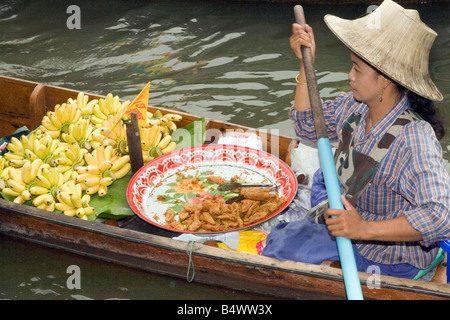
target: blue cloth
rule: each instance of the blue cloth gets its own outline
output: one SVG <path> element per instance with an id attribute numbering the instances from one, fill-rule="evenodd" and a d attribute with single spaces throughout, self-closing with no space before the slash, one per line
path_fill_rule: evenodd
<path id="1" fill-rule="evenodd" d="M 311 188 L 311 206 L 312 208 L 324 201 L 328 198 L 324 179 L 323 172 L 321 168 L 320 168 L 314 173 L 313 178 L 313 182 Z"/>
<path id="2" fill-rule="evenodd" d="M 276 258 L 282 260 L 290 260 L 314 264 L 320 264 L 326 260 L 339 261 L 339 255 L 335 238 L 330 235 L 325 224 L 316 224 L 312 218 L 308 217 L 297 221 L 285 223 L 281 223 L 274 227 L 268 236 L 261 255 Z M 358 271 L 373 273 L 371 267 L 378 266 L 381 275 L 386 275 L 412 279 L 420 270 L 408 264 L 386 265 L 373 262 L 362 257 L 358 252 L 355 245 L 353 245 L 353 250 Z"/>

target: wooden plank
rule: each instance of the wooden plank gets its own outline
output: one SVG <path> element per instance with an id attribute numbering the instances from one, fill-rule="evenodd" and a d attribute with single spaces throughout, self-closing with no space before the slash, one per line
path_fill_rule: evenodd
<path id="1" fill-rule="evenodd" d="M 0 136 L 3 136 L 11 134 L 17 129 L 23 126 L 30 126 L 30 104 L 29 106 L 30 97 L 37 84 L 33 82 L 20 80 L 6 77 L 0 77 L 0 122 L 3 124 L 0 127 Z"/>
<path id="2" fill-rule="evenodd" d="M 47 111 L 45 95 L 45 85 L 41 84 L 35 85 L 35 87 L 30 96 L 29 105 L 30 113 L 29 122 L 28 126 L 30 130 L 33 130 L 39 126 L 41 122 Z"/>

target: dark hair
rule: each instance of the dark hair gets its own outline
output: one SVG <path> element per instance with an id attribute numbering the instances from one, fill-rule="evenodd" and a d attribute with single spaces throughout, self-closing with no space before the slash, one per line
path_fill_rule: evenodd
<path id="1" fill-rule="evenodd" d="M 431 100 L 418 95 L 416 93 L 406 89 L 402 86 L 396 83 L 397 86 L 400 91 L 406 91 L 407 95 L 411 108 L 426 121 L 431 125 L 434 130 L 436 136 L 439 141 L 445 136 L 446 131 L 444 125 L 443 118 L 440 114 L 437 108 Z"/>

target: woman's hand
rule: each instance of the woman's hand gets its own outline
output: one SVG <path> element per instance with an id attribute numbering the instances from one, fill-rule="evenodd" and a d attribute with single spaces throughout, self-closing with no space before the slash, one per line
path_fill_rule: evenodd
<path id="1" fill-rule="evenodd" d="M 329 209 L 324 213 L 325 222 L 331 235 L 335 237 L 343 237 L 354 240 L 359 240 L 363 239 L 367 235 L 366 228 L 368 226 L 368 222 L 362 219 L 358 212 L 343 195 L 341 198 L 345 209 Z"/>
<path id="2" fill-rule="evenodd" d="M 295 22 L 292 26 L 292 34 L 290 38 L 290 45 L 295 54 L 300 61 L 302 61 L 302 54 L 300 48 L 301 45 L 303 45 L 311 48 L 311 52 L 314 61 L 315 57 L 315 50 L 316 48 L 314 35 L 313 30 L 310 26 L 306 24 L 304 28 L 300 25 Z"/>
<path id="3" fill-rule="evenodd" d="M 418 241 L 423 240 L 421 233 L 413 228 L 404 215 L 392 219 L 377 221 L 367 221 L 361 218 L 358 212 L 343 195 L 341 198 L 345 209 L 329 209 L 324 213 L 325 222 L 331 235 L 335 237 L 342 237 L 353 240 L 393 241 L 401 242 Z"/>

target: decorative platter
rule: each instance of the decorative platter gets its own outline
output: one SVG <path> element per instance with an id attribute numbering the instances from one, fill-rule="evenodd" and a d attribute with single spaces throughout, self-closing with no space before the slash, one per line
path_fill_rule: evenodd
<path id="1" fill-rule="evenodd" d="M 283 211 L 295 197 L 297 190 L 297 181 L 291 168 L 281 160 L 266 152 L 252 148 L 233 145 L 225 145 L 211 144 L 181 149 L 159 157 L 149 162 L 133 175 L 127 189 L 127 200 L 132 210 L 145 221 L 153 225 L 164 229 L 181 233 L 210 234 L 250 229 L 271 219 Z M 237 195 L 231 191 L 225 192 L 217 190 L 217 184 L 208 180 L 210 176 L 220 177 L 228 181 L 237 177 L 240 182 L 247 184 L 272 184 L 277 186 L 276 193 L 287 200 L 276 211 L 256 222 L 224 231 L 189 231 L 174 228 L 166 224 L 166 212 L 170 209 L 175 212 L 175 219 L 186 202 L 194 204 L 210 199 L 219 199 L 226 200 Z M 185 183 L 194 180 L 198 183 Z"/>

